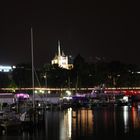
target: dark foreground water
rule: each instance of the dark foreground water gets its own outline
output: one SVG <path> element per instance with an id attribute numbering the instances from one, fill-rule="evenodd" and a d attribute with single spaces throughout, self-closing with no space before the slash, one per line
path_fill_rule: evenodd
<path id="1" fill-rule="evenodd" d="M 18 140 L 43 140 L 41 139 L 48 140 L 86 140 L 107 139 L 132 139 L 134 140 L 139 138 L 140 136 L 140 111 L 138 107 L 138 106 L 131 107 L 127 106 L 122 106 L 124 107 L 98 107 L 91 109 L 85 109 L 85 108 L 74 110 L 70 108 L 68 110 L 62 111 L 46 111 L 45 116 L 45 121 L 40 125 L 20 133 L 16 132 L 12 133 L 8 133 L 0 136 L 0 140 L 9 140 L 13 139 Z"/>

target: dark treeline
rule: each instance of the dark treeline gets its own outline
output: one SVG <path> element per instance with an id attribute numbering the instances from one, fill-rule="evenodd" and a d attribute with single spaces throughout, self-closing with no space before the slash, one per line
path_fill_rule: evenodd
<path id="1" fill-rule="evenodd" d="M 45 63 L 43 67 L 39 69 L 35 69 L 35 86 L 38 87 L 57 87 L 61 88 L 66 87 L 78 87 L 76 88 L 85 87 L 92 87 L 104 84 L 107 87 L 133 87 L 140 86 L 140 73 L 137 73 L 140 71 L 140 67 L 137 65 L 129 64 L 125 64 L 118 61 L 106 62 L 102 60 L 97 61 L 92 63 L 89 63 L 84 60 L 84 58 L 79 55 L 77 55 L 74 60 L 73 65 L 74 63 L 74 68 L 70 70 L 63 69 L 58 67 L 57 65 L 46 64 Z M 10 73 L 0 73 L 0 87 L 32 87 L 32 73 L 31 64 L 18 64 L 14 70 Z"/>

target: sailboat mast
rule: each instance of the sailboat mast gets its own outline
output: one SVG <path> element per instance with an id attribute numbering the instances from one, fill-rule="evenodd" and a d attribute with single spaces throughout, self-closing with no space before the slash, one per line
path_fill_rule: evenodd
<path id="1" fill-rule="evenodd" d="M 35 99 L 34 86 L 34 57 L 33 50 L 34 52 L 33 45 L 33 29 L 31 27 L 31 49 L 32 63 L 32 87 L 33 91 L 32 89 L 33 94 L 32 98 L 33 104 L 33 108 L 35 108 Z"/>

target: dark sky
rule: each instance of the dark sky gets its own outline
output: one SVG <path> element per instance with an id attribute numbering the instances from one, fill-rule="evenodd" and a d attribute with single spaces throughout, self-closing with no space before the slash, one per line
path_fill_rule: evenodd
<path id="1" fill-rule="evenodd" d="M 70 54 L 74 56 L 80 53 L 86 60 L 98 57 L 104 58 L 108 61 L 117 60 L 127 63 L 140 64 L 140 33 L 139 10 L 139 5 L 133 1 L 115 0 L 109 0 L 111 1 L 103 0 L 92 0 L 92 2 L 84 1 L 85 2 L 75 0 L 74 2 L 65 0 L 66 1 L 61 1 L 43 2 L 39 0 L 17 1 L 11 0 L 0 4 L 0 64 L 14 64 L 31 61 L 30 28 L 33 27 L 34 35 L 34 62 L 36 66 L 46 63 L 50 62 L 54 55 L 57 50 L 57 41 L 60 40 L 61 42 L 61 47 L 66 55 Z"/>

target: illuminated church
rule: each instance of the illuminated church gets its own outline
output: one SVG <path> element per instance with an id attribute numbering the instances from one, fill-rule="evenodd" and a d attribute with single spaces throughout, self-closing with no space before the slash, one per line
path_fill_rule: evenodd
<path id="1" fill-rule="evenodd" d="M 73 68 L 73 64 L 69 62 L 69 60 L 70 58 L 64 54 L 64 52 L 61 53 L 60 42 L 59 40 L 58 43 L 58 54 L 56 54 L 54 58 L 51 62 L 52 65 L 57 64 L 59 68 L 60 67 L 66 69 L 72 69 Z"/>

